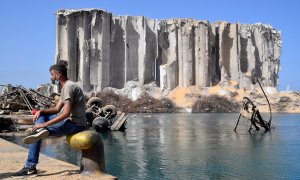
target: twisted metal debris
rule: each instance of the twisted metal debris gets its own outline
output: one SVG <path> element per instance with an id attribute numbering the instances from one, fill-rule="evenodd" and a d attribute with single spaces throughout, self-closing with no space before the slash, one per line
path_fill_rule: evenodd
<path id="1" fill-rule="evenodd" d="M 243 97 L 243 104 L 234 130 L 235 132 L 236 130 L 240 120 L 241 116 L 247 119 L 251 122 L 251 125 L 248 131 L 249 133 L 252 129 L 252 126 L 254 126 L 256 131 L 260 130 L 259 126 L 260 127 L 262 127 L 266 130 L 264 131 L 268 131 L 271 129 L 272 115 L 271 107 L 268 99 L 263 89 L 259 80 L 257 78 L 256 80 L 260 87 L 268 103 L 270 115 L 269 121 L 265 121 L 262 117 L 257 107 L 253 101 L 252 101 L 247 97 Z"/>
<path id="2" fill-rule="evenodd" d="M 32 89 L 27 89 L 21 85 L 13 86 L 9 84 L 7 85 L 0 85 L 0 108 L 1 110 L 5 110 L 13 112 L 16 112 L 22 110 L 27 110 L 31 111 L 35 109 L 39 109 L 52 107 L 55 106 L 55 94 L 54 94 L 50 97 L 45 96 L 38 92 Z"/>

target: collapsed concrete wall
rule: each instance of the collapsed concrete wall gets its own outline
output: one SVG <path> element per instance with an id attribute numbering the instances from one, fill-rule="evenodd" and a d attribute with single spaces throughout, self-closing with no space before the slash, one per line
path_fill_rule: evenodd
<path id="1" fill-rule="evenodd" d="M 68 62 L 69 78 L 80 83 L 85 91 L 98 90 L 108 87 L 122 88 L 127 81 L 136 80 L 143 84 L 155 81 L 160 87 L 172 90 L 178 86 L 185 87 L 195 85 L 206 87 L 215 85 L 222 81 L 233 80 L 238 81 L 241 87 L 250 88 L 254 76 L 260 78 L 265 86 L 277 86 L 280 61 L 281 45 L 281 33 L 268 25 L 260 24 L 246 24 L 223 22 L 209 23 L 211 22 L 189 19 L 176 19 L 160 20 L 148 19 L 142 16 L 115 16 L 108 12 L 97 9 L 83 9 L 81 10 L 61 10 L 57 12 L 57 37 L 56 62 L 63 59 Z"/>

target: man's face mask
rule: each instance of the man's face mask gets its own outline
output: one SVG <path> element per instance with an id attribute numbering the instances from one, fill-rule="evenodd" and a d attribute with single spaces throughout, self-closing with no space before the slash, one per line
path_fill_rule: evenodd
<path id="1" fill-rule="evenodd" d="M 53 80 L 51 77 L 51 80 L 52 84 L 57 85 L 59 85 L 59 81 L 58 78 L 54 77 Z"/>
<path id="2" fill-rule="evenodd" d="M 57 79 L 51 79 L 52 84 L 57 85 L 59 85 L 59 80 Z"/>

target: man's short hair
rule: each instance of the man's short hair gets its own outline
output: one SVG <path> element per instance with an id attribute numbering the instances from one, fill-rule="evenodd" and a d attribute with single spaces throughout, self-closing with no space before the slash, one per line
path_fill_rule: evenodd
<path id="1" fill-rule="evenodd" d="M 50 70 L 54 70 L 58 72 L 66 78 L 67 78 L 67 69 L 66 65 L 65 65 L 61 63 L 57 63 L 59 64 L 55 64 L 51 66 L 49 70 L 52 71 Z"/>

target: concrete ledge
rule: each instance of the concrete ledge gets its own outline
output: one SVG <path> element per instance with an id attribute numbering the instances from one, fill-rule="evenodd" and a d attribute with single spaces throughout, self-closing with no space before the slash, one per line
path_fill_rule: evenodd
<path id="1" fill-rule="evenodd" d="M 61 179 L 65 180 L 72 179 L 95 179 L 95 177 L 87 176 L 83 176 L 79 174 L 79 167 L 75 166 L 75 165 L 51 158 L 45 155 L 41 154 L 40 155 L 39 163 L 37 167 L 38 172 L 38 176 L 32 179 Z M 0 162 L 0 179 L 12 179 L 11 174 L 19 170 L 23 167 L 27 157 L 28 149 L 24 148 L 0 138 L 0 155 L 1 159 Z M 103 176 L 103 179 L 110 179 L 113 177 L 109 176 L 107 178 Z"/>

